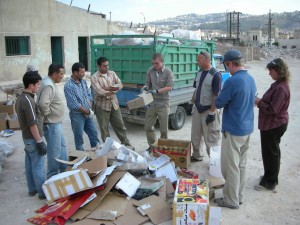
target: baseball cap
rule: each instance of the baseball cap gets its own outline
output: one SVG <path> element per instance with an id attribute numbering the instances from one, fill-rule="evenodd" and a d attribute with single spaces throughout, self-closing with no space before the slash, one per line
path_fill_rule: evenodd
<path id="1" fill-rule="evenodd" d="M 226 52 L 222 61 L 223 62 L 233 61 L 242 59 L 243 57 L 241 53 L 237 50 L 235 49 L 231 49 L 233 50 L 230 50 Z"/>

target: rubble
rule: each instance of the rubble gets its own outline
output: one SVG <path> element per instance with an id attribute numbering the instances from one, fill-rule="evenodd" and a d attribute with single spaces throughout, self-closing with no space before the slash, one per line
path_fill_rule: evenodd
<path id="1" fill-rule="evenodd" d="M 262 60 L 271 60 L 277 58 L 288 59 L 286 60 L 295 59 L 300 59 L 300 49 L 285 49 L 279 48 L 275 46 L 270 46 L 272 47 L 267 46 L 263 46 L 260 50 L 260 55 Z"/>

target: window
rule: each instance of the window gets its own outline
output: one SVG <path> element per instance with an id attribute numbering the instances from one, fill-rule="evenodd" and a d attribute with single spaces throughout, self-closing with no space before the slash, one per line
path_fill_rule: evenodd
<path id="1" fill-rule="evenodd" d="M 296 46 L 294 45 L 290 47 L 293 49 L 296 49 Z"/>
<path id="2" fill-rule="evenodd" d="M 257 35 L 253 35 L 253 41 L 257 41 L 257 37 L 259 37 Z"/>
<path id="3" fill-rule="evenodd" d="M 9 37 L 5 37 L 6 53 L 7 56 L 20 55 L 30 55 L 30 37 L 28 36 L 7 36 Z"/>
<path id="4" fill-rule="evenodd" d="M 287 46 L 282 46 L 282 49 L 287 49 Z"/>

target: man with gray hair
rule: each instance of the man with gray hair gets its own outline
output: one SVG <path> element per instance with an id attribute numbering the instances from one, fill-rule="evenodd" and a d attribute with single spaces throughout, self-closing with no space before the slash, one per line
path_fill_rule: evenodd
<path id="1" fill-rule="evenodd" d="M 192 162 L 199 161 L 203 161 L 203 149 L 205 146 L 208 156 L 210 156 L 210 148 L 218 145 L 220 138 L 220 117 L 219 112 L 216 108 L 214 102 L 215 98 L 219 93 L 221 89 L 221 75 L 219 71 L 215 68 L 211 66 L 211 55 L 205 51 L 201 51 L 197 57 L 197 63 L 200 68 L 195 79 L 194 86 L 196 89 L 193 96 L 192 101 L 195 105 L 195 109 L 193 113 L 192 122 L 191 135 L 191 139 L 193 147 L 193 151 L 191 159 Z"/>
<path id="2" fill-rule="evenodd" d="M 148 69 L 146 77 L 146 82 L 142 90 L 152 93 L 154 101 L 150 105 L 146 112 L 145 123 L 145 128 L 146 132 L 147 140 L 149 146 L 148 150 L 151 151 L 151 147 L 155 144 L 156 139 L 154 127 L 158 118 L 160 127 L 161 138 L 168 139 L 168 125 L 170 108 L 169 101 L 169 93 L 172 89 L 174 84 L 173 79 L 173 75 L 172 71 L 168 68 L 164 66 L 164 59 L 161 53 L 154 53 L 152 58 L 152 62 L 153 66 Z"/>
<path id="3" fill-rule="evenodd" d="M 243 62 L 243 58 L 241 54 L 238 50 L 230 50 L 225 53 L 223 61 L 232 76 L 227 79 L 219 95 L 214 102 L 217 109 L 223 108 L 222 132 L 223 134 L 221 152 L 221 168 L 225 183 L 223 190 L 224 197 L 220 199 L 215 199 L 219 206 L 234 209 L 238 209 L 243 201 L 243 195 L 245 184 L 245 178 L 247 158 L 247 151 L 249 147 L 250 135 L 253 131 L 254 127 L 254 110 L 256 87 L 253 77 L 244 69 Z"/>

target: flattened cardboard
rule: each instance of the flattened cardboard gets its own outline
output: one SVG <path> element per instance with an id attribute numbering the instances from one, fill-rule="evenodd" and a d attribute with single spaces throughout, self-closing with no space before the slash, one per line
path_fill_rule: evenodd
<path id="1" fill-rule="evenodd" d="M 172 219 L 172 211 L 170 206 L 166 201 L 159 197 L 154 195 L 153 195 L 135 203 L 135 205 L 140 207 L 144 205 L 148 205 L 143 210 L 154 224 L 159 224 L 168 221 Z"/>
<path id="2" fill-rule="evenodd" d="M 98 206 L 87 218 L 94 219 L 111 220 L 115 220 L 116 216 L 117 217 L 124 215 L 128 200 L 122 196 L 118 196 L 110 192 L 110 193 L 107 194 L 102 201 Z M 112 215 L 114 218 L 114 219 L 109 219 L 109 217 L 110 215 L 106 215 L 112 211 L 116 211 L 117 212 L 116 215 Z"/>
<path id="3" fill-rule="evenodd" d="M 207 179 L 210 183 L 210 187 L 215 189 L 222 188 L 224 186 L 225 182 L 226 181 L 222 178 L 219 178 L 210 176 L 208 177 L 207 178 Z"/>
<path id="4" fill-rule="evenodd" d="M 219 207 L 215 207 L 211 206 L 209 210 L 209 221 L 208 225 L 220 225 L 221 223 L 221 208 Z"/>
<path id="5" fill-rule="evenodd" d="M 98 191 L 96 192 L 97 196 L 95 199 L 80 209 L 74 214 L 72 215 L 71 219 L 74 221 L 81 220 L 85 218 L 87 216 L 93 211 L 94 211 L 101 202 L 103 199 L 115 185 L 126 173 L 127 172 L 119 171 L 118 172 L 114 172 L 109 176 L 107 180 L 105 189 L 100 191 Z"/>
<path id="6" fill-rule="evenodd" d="M 139 187 L 141 183 L 139 180 L 138 180 L 133 176 L 129 173 L 126 173 L 122 178 L 116 185 L 116 188 L 121 190 L 129 196 L 127 197 L 133 197 Z"/>
<path id="7" fill-rule="evenodd" d="M 82 220 L 71 224 L 74 225 L 113 225 L 115 224 L 110 221 L 99 220 L 89 219 L 84 219 Z"/>
<path id="8" fill-rule="evenodd" d="M 69 158 L 70 162 L 71 161 L 75 159 L 78 158 L 82 159 L 83 157 L 87 156 L 92 159 L 93 159 L 97 158 L 95 149 L 92 149 L 90 150 L 81 151 L 77 150 L 68 150 L 67 154 Z"/>
<path id="9" fill-rule="evenodd" d="M 101 171 L 107 168 L 107 158 L 106 156 L 102 156 L 100 157 L 99 157 L 84 163 L 78 166 L 78 168 L 80 168 L 88 170 L 88 174 L 91 176 L 93 176 L 100 172 Z"/>
<path id="10" fill-rule="evenodd" d="M 117 218 L 117 220 L 113 221 L 114 224 L 119 225 L 137 225 L 142 224 L 149 220 L 149 218 L 141 215 L 138 211 L 135 205 L 133 204 L 137 202 L 137 201 L 133 199 L 130 199 L 127 204 L 124 215 Z"/>
<path id="11" fill-rule="evenodd" d="M 18 119 L 13 117 L 9 117 L 8 121 L 7 119 L 8 125 L 8 127 L 9 129 L 18 130 L 20 129 L 20 124 Z"/>

